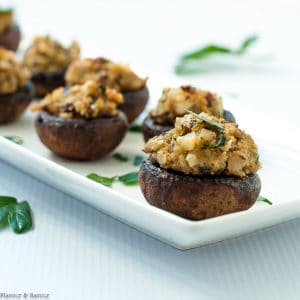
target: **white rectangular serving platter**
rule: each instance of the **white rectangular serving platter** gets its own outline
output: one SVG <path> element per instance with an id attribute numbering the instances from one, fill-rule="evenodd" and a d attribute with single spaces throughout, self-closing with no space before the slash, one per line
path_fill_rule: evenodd
<path id="1" fill-rule="evenodd" d="M 104 176 L 110 176 L 119 175 L 138 170 L 132 163 L 134 156 L 142 153 L 143 144 L 142 135 L 137 133 L 128 133 L 124 141 L 114 152 L 119 152 L 131 158 L 128 162 L 119 162 L 110 155 L 102 160 L 94 162 L 75 162 L 60 158 L 52 154 L 40 143 L 33 126 L 34 115 L 28 111 L 18 122 L 8 125 L 0 126 L 0 135 L 18 135 L 24 139 L 24 144 L 19 146 L 0 136 L 0 158 L 60 190 L 67 193 L 101 211 L 129 225 L 179 249 L 185 250 L 208 244 L 247 233 L 295 218 L 300 216 L 300 151 L 279 144 L 264 138 L 259 138 L 257 132 L 263 135 L 263 129 L 250 126 L 251 122 L 247 116 L 255 113 L 247 110 L 236 101 L 227 99 L 225 107 L 233 112 L 238 120 L 243 119 L 242 125 L 248 124 L 251 129 L 255 139 L 258 145 L 263 168 L 259 173 L 262 181 L 262 190 L 261 194 L 267 197 L 273 202 L 272 207 L 262 202 L 257 203 L 249 210 L 200 221 L 190 221 L 149 205 L 144 198 L 138 186 L 125 186 L 120 183 L 115 183 L 111 189 L 85 178 L 87 174 L 94 172 Z"/>

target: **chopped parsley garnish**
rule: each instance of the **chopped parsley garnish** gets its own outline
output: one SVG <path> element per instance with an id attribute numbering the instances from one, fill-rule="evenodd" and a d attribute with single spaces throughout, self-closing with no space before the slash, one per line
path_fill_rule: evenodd
<path id="1" fill-rule="evenodd" d="M 111 187 L 114 182 L 117 181 L 121 182 L 126 185 L 134 185 L 138 183 L 138 172 L 131 172 L 123 175 L 111 177 L 104 177 L 94 173 L 89 174 L 87 177 L 88 178 L 99 183 L 108 187 Z"/>
<path id="2" fill-rule="evenodd" d="M 120 153 L 114 153 L 113 156 L 114 158 L 122 162 L 127 162 L 129 159 L 127 156 L 123 155 Z"/>
<path id="3" fill-rule="evenodd" d="M 87 175 L 87 179 L 88 178 L 101 184 L 109 187 L 112 185 L 115 180 L 115 177 L 104 177 L 99 175 L 95 173 L 90 173 L 92 174 Z"/>
<path id="4" fill-rule="evenodd" d="M 264 202 L 270 205 L 274 204 L 268 199 L 262 196 L 259 196 L 256 201 L 259 202 L 259 201 Z"/>
<path id="5" fill-rule="evenodd" d="M 133 165 L 138 166 L 140 165 L 144 157 L 140 155 L 136 155 L 134 158 L 133 163 Z"/>
<path id="6" fill-rule="evenodd" d="M 142 131 L 142 125 L 138 124 L 133 124 L 129 129 L 129 131 L 139 133 L 143 132 Z"/>
<path id="7" fill-rule="evenodd" d="M 5 136 L 3 137 L 19 145 L 22 145 L 23 143 L 23 138 L 18 136 Z"/>

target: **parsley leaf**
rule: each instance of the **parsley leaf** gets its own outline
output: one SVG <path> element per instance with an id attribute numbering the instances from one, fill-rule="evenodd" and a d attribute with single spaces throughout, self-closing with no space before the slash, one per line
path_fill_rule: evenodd
<path id="1" fill-rule="evenodd" d="M 18 136 L 5 136 L 3 137 L 17 144 L 22 145 L 23 143 L 23 138 Z"/>
<path id="2" fill-rule="evenodd" d="M 259 196 L 256 201 L 258 201 L 256 202 L 260 201 L 264 202 L 270 205 L 274 204 L 268 199 L 262 196 Z"/>
<path id="3" fill-rule="evenodd" d="M 87 179 L 88 178 L 99 183 L 108 187 L 110 187 L 113 183 L 115 181 L 116 177 L 110 177 L 112 178 L 106 177 L 104 177 L 99 175 L 95 173 L 90 173 L 92 174 L 87 175 Z"/>
<path id="4" fill-rule="evenodd" d="M 130 159 L 124 155 L 123 155 L 120 153 L 114 153 L 113 156 L 114 158 L 122 162 L 126 162 Z"/>

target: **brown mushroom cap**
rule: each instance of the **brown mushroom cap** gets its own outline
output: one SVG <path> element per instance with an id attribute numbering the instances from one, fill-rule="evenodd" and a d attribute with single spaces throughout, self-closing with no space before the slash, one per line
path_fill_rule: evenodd
<path id="1" fill-rule="evenodd" d="M 142 162 L 139 174 L 139 181 L 141 189 L 146 199 L 150 204 L 185 218 L 193 220 L 199 220 L 235 212 L 249 209 L 255 202 L 261 190 L 261 182 L 257 174 L 249 175 L 241 178 L 232 176 L 211 176 L 213 177 L 186 175 L 163 169 L 153 163 L 148 159 Z"/>
<path id="2" fill-rule="evenodd" d="M 5 34 L 0 35 L 0 46 L 12 51 L 16 51 L 18 48 L 20 42 L 21 36 L 20 30 L 18 25 L 17 24 L 13 24 L 13 26 L 4 33 Z"/>
<path id="3" fill-rule="evenodd" d="M 134 91 L 130 91 L 122 92 L 122 93 L 124 97 L 124 103 L 118 106 L 118 108 L 126 114 L 129 123 L 130 123 L 139 116 L 144 109 L 148 101 L 149 95 L 149 91 L 147 87 L 148 86 L 146 86 L 141 89 Z"/>
<path id="4" fill-rule="evenodd" d="M 43 144 L 56 154 L 63 157 L 76 160 L 95 160 L 100 158 L 111 152 L 120 144 L 126 133 L 128 126 L 126 116 L 120 111 L 117 116 L 108 118 L 100 118 L 88 120 L 83 118 L 65 119 L 54 116 L 46 112 L 40 112 L 36 119 L 35 125 L 38 135 Z"/>
<path id="5" fill-rule="evenodd" d="M 41 98 L 55 89 L 61 86 L 65 85 L 64 75 L 65 76 L 66 69 L 61 69 L 53 72 L 44 72 L 33 74 L 33 75 L 31 79 L 34 85 L 35 94 L 36 96 Z"/>
<path id="6" fill-rule="evenodd" d="M 7 123 L 15 121 L 24 111 L 26 108 L 30 103 L 33 98 L 33 86 L 31 82 L 27 82 L 27 84 L 16 92 L 14 93 L 7 94 L 3 95 L 0 95 L 0 124 L 3 123 Z"/>
<path id="7" fill-rule="evenodd" d="M 142 126 L 144 141 L 147 142 L 150 138 L 163 134 L 168 131 L 175 127 L 167 123 L 166 125 L 155 122 L 155 120 L 148 115 L 144 120 Z M 235 118 L 231 112 L 227 110 L 224 110 L 223 118 L 228 121 L 231 122 L 235 122 Z"/>

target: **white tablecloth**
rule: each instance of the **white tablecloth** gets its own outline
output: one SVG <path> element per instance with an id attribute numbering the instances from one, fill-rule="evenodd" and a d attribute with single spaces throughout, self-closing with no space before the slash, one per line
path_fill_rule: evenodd
<path id="1" fill-rule="evenodd" d="M 0 293 L 49 293 L 51 299 L 199 299 L 300 299 L 300 220 L 296 220 L 245 236 L 209 246 L 184 252 L 176 250 L 117 221 L 48 186 L 0 161 L 0 195 L 12 195 L 29 201 L 34 212 L 35 228 L 27 234 L 15 235 L 8 229 L 0 231 L 1 270 L 0 275 Z M 147 74 L 170 71 L 176 57 L 181 52 L 211 40 L 234 45 L 248 33 L 257 32 L 261 35 L 261 43 L 257 48 L 257 52 L 271 53 L 274 59 L 270 64 L 265 64 L 253 69 L 239 70 L 217 74 L 205 74 L 191 80 L 217 91 L 221 89 L 243 95 L 240 100 L 269 116 L 275 129 L 283 122 L 294 129 L 295 139 L 283 140 L 287 144 L 299 143 L 299 112 L 300 108 L 299 73 L 299 3 L 295 1 L 215 1 L 136 1 L 91 1 L 28 0 L 15 2 L 19 19 L 22 24 L 25 40 L 37 33 L 49 32 L 66 41 L 76 36 L 84 46 L 84 55 L 104 55 L 132 63 Z"/>

